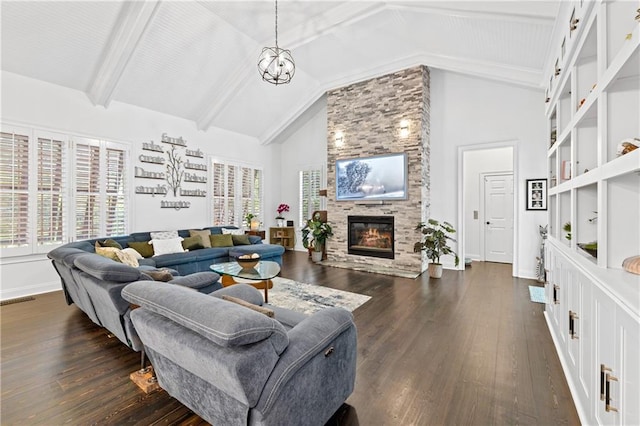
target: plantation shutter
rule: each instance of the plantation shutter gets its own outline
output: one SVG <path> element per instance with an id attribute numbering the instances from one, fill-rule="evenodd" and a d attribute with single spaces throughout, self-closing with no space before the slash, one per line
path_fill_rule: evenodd
<path id="1" fill-rule="evenodd" d="M 314 211 L 320 210 L 321 206 L 321 200 L 319 194 L 321 186 L 322 170 L 306 170 L 304 171 L 300 171 L 299 175 L 300 189 L 299 187 L 300 213 L 300 223 L 302 227 L 311 216 Z"/>
<path id="2" fill-rule="evenodd" d="M 105 235 L 124 235 L 128 229 L 127 224 L 126 197 L 127 192 L 125 171 L 126 153 L 123 149 L 119 149 L 115 147 L 107 147 L 106 152 L 106 173 L 105 180 L 106 187 L 105 226 Z"/>
<path id="3" fill-rule="evenodd" d="M 76 240 L 80 240 L 94 238 L 100 236 L 100 216 L 101 212 L 100 197 L 100 150 L 99 141 L 83 139 L 75 143 L 75 182 L 76 186 L 75 195 L 75 214 L 76 218 L 75 229 L 75 236 Z"/>
<path id="4" fill-rule="evenodd" d="M 26 132 L 16 133 L 2 131 L 0 135 L 0 248 L 7 248 L 28 247 L 30 243 L 29 226 L 29 147 L 30 139 Z"/>
<path id="5" fill-rule="evenodd" d="M 235 211 L 236 205 L 235 201 L 236 187 L 235 189 L 236 183 L 235 175 L 236 173 L 236 167 L 227 165 L 226 176 L 227 174 L 226 199 L 226 220 L 225 224 L 234 225 L 236 215 Z"/>
<path id="6" fill-rule="evenodd" d="M 38 246 L 49 250 L 51 245 L 64 243 L 66 237 L 65 214 L 66 202 L 65 198 L 66 178 L 65 174 L 66 152 L 66 138 L 61 136 L 52 137 L 37 135 L 37 226 L 36 233 Z"/>
<path id="7" fill-rule="evenodd" d="M 262 216 L 263 213 L 262 208 L 262 190 L 263 186 L 262 177 L 262 170 L 254 169 L 253 172 L 253 196 L 252 200 L 253 206 L 252 212 L 256 217 L 264 219 Z M 249 226 L 250 224 L 246 225 Z"/>
<path id="8" fill-rule="evenodd" d="M 212 181 L 213 185 L 213 225 L 223 225 L 225 220 L 225 172 L 226 166 L 223 164 L 214 162 L 212 169 L 213 177 Z"/>

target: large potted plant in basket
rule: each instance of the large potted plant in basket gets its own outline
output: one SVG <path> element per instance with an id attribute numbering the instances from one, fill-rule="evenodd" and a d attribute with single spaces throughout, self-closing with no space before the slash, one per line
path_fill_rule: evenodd
<path id="1" fill-rule="evenodd" d="M 459 257 L 448 244 L 449 241 L 457 241 L 449 235 L 456 232 L 452 225 L 447 222 L 440 222 L 434 219 L 429 219 L 427 223 L 419 223 L 415 229 L 421 233 L 421 241 L 414 243 L 414 252 L 418 252 L 425 251 L 427 258 L 431 260 L 429 266 L 429 275 L 433 278 L 441 278 L 442 274 L 442 265 L 440 262 L 440 257 L 446 255 L 455 255 L 455 265 L 458 266 L 459 262 Z"/>
<path id="2" fill-rule="evenodd" d="M 328 222 L 322 222 L 320 219 L 320 214 L 316 213 L 313 218 L 308 220 L 302 230 L 302 236 L 303 246 L 307 249 L 312 249 L 311 255 L 314 262 L 319 262 L 322 260 L 323 250 L 327 239 L 334 235 L 332 229 Z"/>

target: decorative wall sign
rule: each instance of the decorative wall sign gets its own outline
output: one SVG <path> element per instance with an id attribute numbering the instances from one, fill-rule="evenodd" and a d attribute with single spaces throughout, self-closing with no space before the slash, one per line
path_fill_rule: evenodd
<path id="1" fill-rule="evenodd" d="M 160 153 L 164 153 L 164 149 L 160 145 L 156 145 L 153 141 L 148 142 L 150 143 L 143 143 L 143 150 L 159 152 Z"/>
<path id="2" fill-rule="evenodd" d="M 175 146 L 172 146 L 170 151 L 168 153 L 169 158 L 169 162 L 167 165 L 167 175 L 166 179 L 169 186 L 173 191 L 175 197 L 177 196 L 181 183 L 184 174 L 184 170 L 182 170 L 182 161 L 181 157 L 177 154 L 175 150 Z"/>
<path id="3" fill-rule="evenodd" d="M 154 179 L 158 179 L 163 180 L 166 178 L 165 173 L 161 172 L 154 172 L 148 171 L 144 169 L 141 167 L 135 167 L 134 171 L 135 169 L 134 177 L 139 178 Z"/>
<path id="4" fill-rule="evenodd" d="M 204 155 L 200 149 L 194 150 L 196 151 L 187 149 L 185 155 L 191 157 L 204 158 Z"/>
<path id="5" fill-rule="evenodd" d="M 161 142 L 169 144 L 176 145 L 184 147 L 186 147 L 186 139 L 185 141 L 182 137 L 176 138 L 170 137 L 165 133 L 163 133 L 161 137 Z"/>
<path id="6" fill-rule="evenodd" d="M 167 184 L 159 184 L 155 186 L 140 185 L 135 187 L 135 193 L 166 197 L 172 191 L 174 197 L 198 197 L 203 198 L 207 196 L 207 191 L 202 189 L 196 189 L 182 188 L 183 182 L 202 184 L 207 184 L 207 176 L 195 173 L 195 171 L 207 172 L 207 165 L 183 160 L 179 150 L 184 147 L 184 156 L 195 158 L 205 158 L 204 154 L 200 149 L 192 150 L 186 148 L 187 141 L 180 137 L 170 137 L 164 132 L 161 137 L 161 143 L 165 143 L 171 146 L 168 150 L 152 141 L 143 143 L 142 150 L 167 155 L 143 154 L 139 155 L 138 160 L 143 164 L 164 166 L 164 171 L 149 170 L 139 166 L 135 167 L 135 178 L 164 180 Z M 161 200 L 160 204 L 161 208 L 180 210 L 191 207 L 191 202 L 175 200 Z"/>

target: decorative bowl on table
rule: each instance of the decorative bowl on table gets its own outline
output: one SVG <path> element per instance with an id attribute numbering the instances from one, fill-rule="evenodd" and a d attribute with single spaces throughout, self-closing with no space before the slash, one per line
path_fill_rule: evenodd
<path id="1" fill-rule="evenodd" d="M 253 268 L 257 265 L 260 260 L 260 255 L 256 253 L 252 253 L 254 254 L 248 254 L 240 256 L 236 258 L 237 263 L 244 269 L 249 269 Z"/>

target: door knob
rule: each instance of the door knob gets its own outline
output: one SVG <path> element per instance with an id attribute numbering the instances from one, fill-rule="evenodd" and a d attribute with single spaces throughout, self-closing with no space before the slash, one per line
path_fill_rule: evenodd
<path id="1" fill-rule="evenodd" d="M 488 221 L 485 223 L 488 225 L 491 223 Z"/>

